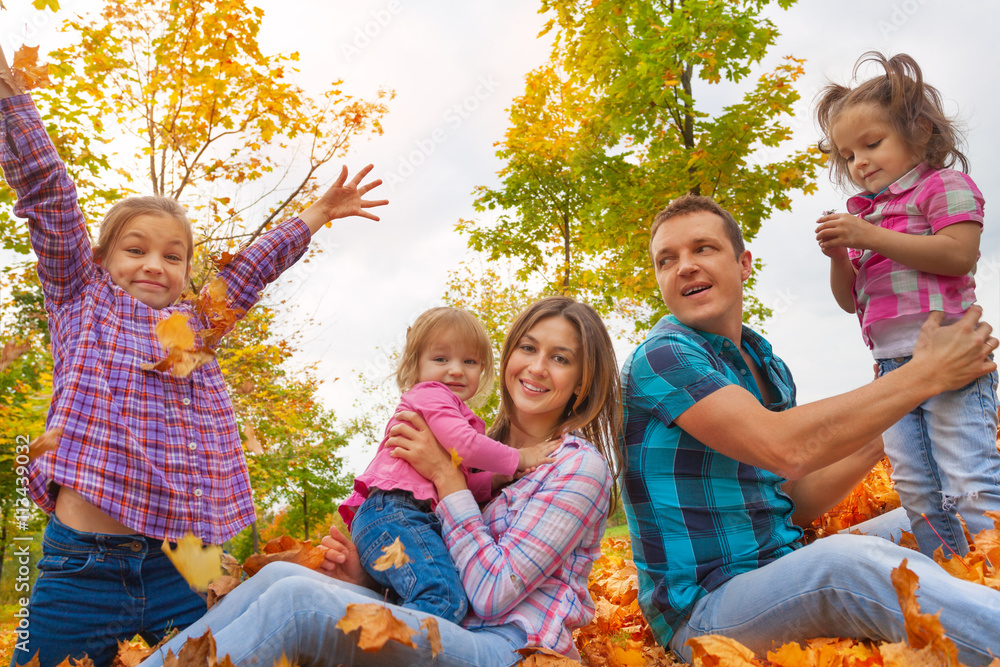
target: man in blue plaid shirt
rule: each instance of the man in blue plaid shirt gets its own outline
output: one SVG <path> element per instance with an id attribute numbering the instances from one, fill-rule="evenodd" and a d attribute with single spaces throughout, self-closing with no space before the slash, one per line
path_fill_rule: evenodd
<path id="1" fill-rule="evenodd" d="M 920 580 L 920 603 L 931 614 L 941 608 L 941 621 L 966 664 L 984 664 L 1000 651 L 1000 592 L 955 579 L 928 558 L 878 537 L 836 534 L 803 547 L 801 528 L 844 498 L 883 455 L 880 433 L 930 396 L 961 387 L 996 368 L 990 356 L 999 344 L 975 306 L 954 326 L 940 327 L 940 314 L 934 314 L 922 331 L 911 363 L 850 393 L 796 408 L 792 374 L 763 337 L 743 325 L 743 282 L 750 276 L 753 262 L 733 217 L 709 198 L 685 195 L 657 215 L 651 227 L 650 253 L 663 300 L 672 313 L 659 321 L 625 363 L 622 373 L 626 417 L 621 442 L 625 460 L 623 497 L 640 584 L 639 604 L 659 641 L 691 660 L 687 639 L 708 633 L 732 637 L 760 654 L 781 643 L 828 635 L 900 642 L 907 636 L 890 574 L 905 558 Z"/>

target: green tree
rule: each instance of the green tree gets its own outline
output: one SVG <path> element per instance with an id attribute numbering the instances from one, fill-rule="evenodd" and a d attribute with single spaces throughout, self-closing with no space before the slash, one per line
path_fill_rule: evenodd
<path id="1" fill-rule="evenodd" d="M 520 278 L 541 280 L 546 290 L 578 295 L 606 314 L 617 312 L 643 329 L 664 312 L 648 260 L 648 228 L 654 214 L 679 195 L 690 192 L 711 196 L 732 212 L 749 240 L 772 211 L 789 209 L 791 191 L 813 192 L 821 155 L 812 149 L 784 155 L 780 145 L 792 136 L 786 122 L 798 97 L 793 84 L 803 74 L 802 61 L 787 57 L 735 101 L 714 112 L 696 97 L 696 88 L 744 82 L 779 34 L 771 21 L 760 15 L 769 0 L 615 0 L 584 4 L 562 0 L 543 0 L 541 8 L 552 16 L 545 30 L 556 35 L 549 63 L 529 75 L 524 93 L 510 107 L 510 126 L 496 154 L 504 161 L 499 188 L 479 187 L 475 204 L 478 212 L 496 211 L 497 221 L 458 223 L 473 249 L 520 261 Z M 746 315 L 765 318 L 768 310 L 750 295 Z M 793 0 L 778 0 L 785 9 Z M 719 86 L 716 96 L 729 94 Z"/>

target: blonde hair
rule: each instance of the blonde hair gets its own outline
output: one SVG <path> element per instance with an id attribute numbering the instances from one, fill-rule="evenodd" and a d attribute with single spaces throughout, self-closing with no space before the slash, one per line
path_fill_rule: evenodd
<path id="1" fill-rule="evenodd" d="M 105 215 L 100 225 L 98 239 L 93 249 L 94 259 L 99 262 L 103 261 L 114 247 L 132 220 L 141 215 L 148 215 L 173 218 L 182 225 L 185 231 L 187 244 L 187 254 L 186 261 L 189 266 L 193 255 L 194 247 L 192 227 L 186 211 L 175 199 L 159 196 L 127 197 L 113 205 Z"/>
<path id="2" fill-rule="evenodd" d="M 494 375 L 494 361 L 492 347 L 488 334 L 479 320 L 466 310 L 450 307 L 436 307 L 423 312 L 407 330 L 405 347 L 401 356 L 396 374 L 397 384 L 401 392 L 406 392 L 419 382 L 418 371 L 421 354 L 436 337 L 448 332 L 454 332 L 468 345 L 474 349 L 481 362 L 481 372 L 478 390 L 468 402 L 472 403 L 492 390 Z"/>
<path id="3" fill-rule="evenodd" d="M 853 77 L 856 81 L 859 68 L 867 62 L 874 62 L 885 72 L 852 88 L 832 83 L 822 89 L 816 111 L 817 119 L 823 136 L 818 145 L 819 150 L 829 156 L 831 180 L 846 190 L 854 184 L 847 161 L 840 153 L 832 138 L 832 130 L 840 114 L 856 105 L 869 104 L 881 110 L 886 121 L 900 137 L 907 149 L 934 168 L 949 168 L 959 163 L 963 172 L 968 172 L 969 165 L 966 157 L 961 151 L 962 135 L 955 121 L 944 112 L 941 96 L 937 89 L 924 82 L 921 70 L 913 58 L 905 54 L 899 54 L 888 59 L 876 50 L 862 55 L 855 65 Z"/>
<path id="4" fill-rule="evenodd" d="M 501 401 L 497 416 L 489 433 L 490 437 L 501 442 L 507 442 L 512 421 L 511 408 L 513 401 L 504 381 L 506 369 L 512 355 L 524 336 L 540 321 L 553 317 L 562 317 L 576 329 L 580 339 L 581 378 L 579 391 L 567 405 L 560 421 L 549 437 L 578 430 L 583 437 L 595 445 L 607 461 L 614 479 L 619 477 L 622 459 L 617 440 L 622 421 L 622 406 L 619 375 L 612 341 L 602 320 L 592 307 L 565 296 L 552 296 L 537 301 L 522 312 L 514 322 L 504 344 L 500 364 Z M 615 486 L 611 506 L 615 506 L 616 490 Z"/>

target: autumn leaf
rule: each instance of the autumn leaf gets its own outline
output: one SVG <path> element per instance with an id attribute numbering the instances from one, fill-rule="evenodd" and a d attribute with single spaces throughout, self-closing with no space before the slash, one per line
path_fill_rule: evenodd
<path id="1" fill-rule="evenodd" d="M 169 649 L 163 663 L 163 667 L 234 667 L 228 654 L 222 659 L 218 659 L 216 643 L 209 629 L 200 637 L 191 637 L 187 639 L 176 656 Z"/>
<path id="2" fill-rule="evenodd" d="M 228 307 L 227 296 L 228 286 L 223 279 L 216 277 L 206 285 L 199 294 L 197 302 L 197 310 L 209 321 L 209 326 L 203 329 L 200 333 L 206 346 L 212 347 L 218 343 L 222 336 L 233 328 L 245 311 Z"/>
<path id="3" fill-rule="evenodd" d="M 262 554 L 254 554 L 245 559 L 242 570 L 249 576 L 253 576 L 268 563 L 278 561 L 297 563 L 311 569 L 317 569 L 324 559 L 325 549 L 313 546 L 311 540 L 299 541 L 287 536 L 283 536 L 270 541 L 264 546 Z"/>
<path id="4" fill-rule="evenodd" d="M 694 667 L 712 667 L 719 666 L 732 667 L 753 666 L 754 653 L 736 640 L 719 635 L 704 635 L 687 640 L 686 644 L 692 648 L 693 662 Z"/>
<path id="5" fill-rule="evenodd" d="M 426 631 L 428 641 L 430 645 L 432 653 L 432 658 L 434 658 L 442 651 L 442 647 L 439 627 L 436 619 L 432 617 L 426 617 L 421 623 L 421 628 Z"/>
<path id="6" fill-rule="evenodd" d="M 985 515 L 994 520 L 994 528 L 981 530 L 973 539 L 977 551 L 984 554 L 994 568 L 1000 568 L 1000 512 L 992 511 L 986 511 Z"/>
<path id="7" fill-rule="evenodd" d="M 94 667 L 93 661 L 85 655 L 83 658 L 78 659 L 67 656 L 62 662 L 57 665 L 57 667 Z"/>
<path id="8" fill-rule="evenodd" d="M 15 52 L 11 68 L 14 79 L 20 89 L 24 91 L 47 87 L 51 85 L 48 74 L 48 65 L 44 63 L 38 63 L 38 46 L 31 47 L 23 46 Z"/>
<path id="9" fill-rule="evenodd" d="M 57 449 L 61 437 L 63 432 L 62 428 L 48 429 L 40 436 L 31 441 L 28 446 L 28 454 L 29 460 L 34 460 L 46 453 Z"/>
<path id="10" fill-rule="evenodd" d="M 13 341 L 9 341 L 3 345 L 2 353 L 0 353 L 0 372 L 2 372 L 12 363 L 23 354 L 30 349 L 30 345 L 26 343 L 18 343 Z"/>
<path id="11" fill-rule="evenodd" d="M 417 645 L 411 640 L 417 633 L 411 630 L 409 626 L 395 618 L 387 607 L 377 603 L 368 603 L 364 604 L 348 604 L 345 614 L 337 624 L 337 628 L 348 634 L 360 628 L 361 632 L 358 641 L 358 647 L 365 652 L 375 652 L 381 649 L 387 641 L 393 640 L 415 649 Z"/>
<path id="12" fill-rule="evenodd" d="M 403 545 L 398 537 L 390 545 L 382 549 L 383 555 L 374 561 L 373 568 L 377 571 L 384 571 L 392 567 L 397 569 L 410 562 L 410 559 L 406 553 Z"/>
<path id="13" fill-rule="evenodd" d="M 243 432 L 246 437 L 246 439 L 243 444 L 244 448 L 250 453 L 257 454 L 261 454 L 265 451 L 256 436 L 255 430 L 252 424 L 248 423 L 244 425 Z"/>
<path id="14" fill-rule="evenodd" d="M 211 582 L 223 575 L 221 564 L 222 547 L 215 545 L 203 545 L 201 539 L 190 533 L 178 540 L 176 548 L 171 549 L 167 541 L 163 542 L 162 549 L 178 571 L 191 587 L 198 591 L 206 592 Z"/>
<path id="15" fill-rule="evenodd" d="M 207 595 L 207 608 L 210 609 L 222 598 L 236 588 L 240 583 L 240 579 L 229 575 L 223 575 L 213 580 L 208 586 Z"/>
<path id="16" fill-rule="evenodd" d="M 274 661 L 273 664 L 274 667 L 295 667 L 288 659 L 286 654 L 283 652 L 280 660 Z"/>
<path id="17" fill-rule="evenodd" d="M 147 657 L 153 653 L 154 649 L 139 643 L 128 643 L 118 641 L 118 650 L 112 667 L 137 667 Z"/>
<path id="18" fill-rule="evenodd" d="M 226 251 L 223 251 L 220 256 L 216 257 L 212 257 L 212 261 L 217 269 L 221 269 L 227 266 L 236 256 Z"/>
<path id="19" fill-rule="evenodd" d="M 210 351 L 202 349 L 195 349 L 195 335 L 188 324 L 189 316 L 180 312 L 174 312 L 170 316 L 159 322 L 155 328 L 155 332 L 159 341 L 167 352 L 167 357 L 154 364 L 140 364 L 144 370 L 154 370 L 170 373 L 177 377 L 186 377 L 197 368 L 211 361 L 215 357 Z"/>
<path id="20" fill-rule="evenodd" d="M 451 456 L 451 460 L 453 467 L 458 468 L 461 464 L 463 459 L 458 453 L 456 449 L 451 449 L 450 452 Z"/>
<path id="21" fill-rule="evenodd" d="M 939 619 L 940 611 L 934 614 L 922 614 L 915 594 L 918 587 L 918 576 L 906 567 L 908 559 L 904 559 L 898 568 L 892 569 L 891 580 L 896 591 L 901 609 L 903 614 L 908 644 L 915 649 L 929 647 L 943 659 L 948 666 L 958 665 L 957 649 L 952 641 L 946 637 Z"/>
<path id="22" fill-rule="evenodd" d="M 582 663 L 571 659 L 548 648 L 537 646 L 518 649 L 515 651 L 526 658 L 517 664 L 521 667 L 582 667 Z"/>

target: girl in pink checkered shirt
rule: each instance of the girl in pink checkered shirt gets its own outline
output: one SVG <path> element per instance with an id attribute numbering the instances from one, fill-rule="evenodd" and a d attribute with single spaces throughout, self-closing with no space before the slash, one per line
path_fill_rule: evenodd
<path id="1" fill-rule="evenodd" d="M 205 612 L 204 600 L 192 591 L 161 550 L 161 544 L 193 533 L 207 543 L 220 544 L 254 520 L 249 481 L 234 412 L 218 363 L 214 359 L 182 378 L 152 367 L 164 355 L 154 329 L 172 313 L 184 313 L 195 333 L 215 326 L 190 303 L 177 301 L 188 281 L 194 244 L 185 210 L 175 201 L 162 197 L 133 197 L 116 203 L 103 219 L 97 245 L 92 248 L 73 184 L 30 97 L 19 89 L 0 50 L 0 162 L 7 182 L 17 195 L 14 214 L 26 219 L 49 317 L 53 360 L 53 396 L 45 428 L 59 434 L 57 446 L 19 469 L 21 484 L 49 516 L 37 578 L 32 587 L 26 629 L 14 648 L 12 663 L 25 664 L 34 657 L 44 666 L 87 656 L 97 665 L 111 664 L 120 642 L 139 634 L 154 644 L 172 628 L 184 627 Z M 333 219 L 354 215 L 379 220 L 365 208 L 388 203 L 361 199 L 382 181 L 361 185 L 370 165 L 348 182 L 346 167 L 329 190 L 299 216 L 277 226 L 234 257 L 218 275 L 226 284 L 226 306 L 242 314 L 256 303 L 264 287 L 304 254 L 313 233 Z"/>
<path id="2" fill-rule="evenodd" d="M 864 339 L 873 352 L 881 376 L 909 361 L 920 330 L 930 311 L 944 311 L 946 318 L 957 319 L 975 302 L 974 279 L 983 219 L 984 196 L 965 173 L 969 163 L 958 147 L 960 136 L 953 121 L 944 114 L 939 91 L 924 82 L 918 64 L 904 53 L 888 59 L 875 51 L 861 57 L 854 71 L 867 62 L 876 63 L 884 73 L 851 88 L 830 83 L 821 94 L 816 115 L 824 135 L 819 148 L 830 157 L 832 180 L 845 187 L 860 186 L 864 191 L 848 200 L 848 213 L 826 213 L 818 220 L 817 242 L 831 261 L 831 287 L 838 304 L 847 312 L 858 314 Z M 1000 455 L 997 448 L 997 375 L 996 371 L 959 390 L 940 394 L 927 401 L 883 434 L 885 451 L 893 465 L 893 479 L 922 553 L 931 556 L 936 549 L 964 555 L 969 548 L 959 514 L 972 534 L 994 526 L 986 511 L 1000 511 Z M 949 168 L 959 162 L 962 172 Z"/>

